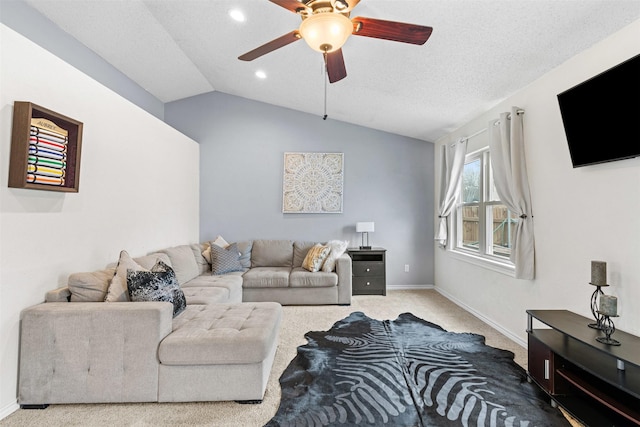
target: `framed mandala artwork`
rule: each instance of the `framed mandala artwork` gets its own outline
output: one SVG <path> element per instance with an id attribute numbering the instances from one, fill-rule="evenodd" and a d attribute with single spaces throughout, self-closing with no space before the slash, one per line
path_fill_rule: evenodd
<path id="1" fill-rule="evenodd" d="M 283 213 L 342 213 L 343 197 L 343 153 L 284 153 L 283 191 Z"/>

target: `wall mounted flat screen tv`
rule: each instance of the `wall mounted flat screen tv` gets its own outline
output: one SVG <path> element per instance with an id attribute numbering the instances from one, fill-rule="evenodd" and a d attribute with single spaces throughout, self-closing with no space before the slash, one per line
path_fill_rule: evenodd
<path id="1" fill-rule="evenodd" d="M 640 156 L 640 54 L 557 95 L 573 168 Z"/>

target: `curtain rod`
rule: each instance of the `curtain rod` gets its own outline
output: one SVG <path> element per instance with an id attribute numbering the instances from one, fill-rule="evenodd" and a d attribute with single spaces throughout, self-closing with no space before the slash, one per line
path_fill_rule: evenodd
<path id="1" fill-rule="evenodd" d="M 525 112 L 526 111 L 522 109 L 518 109 L 517 111 L 516 109 L 516 114 L 519 115 L 523 115 Z M 500 123 L 500 119 L 498 119 L 492 124 L 495 126 L 499 125 Z M 510 112 L 507 116 L 507 120 L 509 120 L 511 119 L 511 115 Z"/>
<path id="2" fill-rule="evenodd" d="M 523 115 L 525 112 L 526 111 L 522 109 L 518 109 L 516 112 L 517 115 Z M 507 118 L 509 119 L 511 118 L 511 114 L 508 114 Z"/>
<path id="3" fill-rule="evenodd" d="M 484 128 L 464 138 L 464 139 L 468 140 L 477 136 L 485 132 L 486 132 L 487 128 Z"/>
<path id="4" fill-rule="evenodd" d="M 448 145 L 451 147 L 452 147 L 457 143 L 463 140 L 467 141 L 468 140 L 483 133 L 484 132 L 486 132 L 487 128 L 485 128 L 476 132 L 471 135 L 465 137 L 461 137 L 455 142 Z"/>
<path id="5" fill-rule="evenodd" d="M 468 140 L 481 134 L 487 131 L 487 128 L 484 128 L 468 136 L 460 138 L 462 140 Z M 516 112 L 517 115 L 521 115 L 525 113 L 525 110 L 519 108 Z M 507 119 L 511 119 L 511 114 L 507 115 Z M 497 119 L 495 123 L 494 121 L 494 125 L 500 122 Z M 451 146 L 455 145 L 455 143 L 454 142 Z"/>

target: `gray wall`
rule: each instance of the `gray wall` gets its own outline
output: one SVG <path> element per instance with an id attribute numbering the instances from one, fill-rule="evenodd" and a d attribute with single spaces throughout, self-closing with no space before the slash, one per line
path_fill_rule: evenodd
<path id="1" fill-rule="evenodd" d="M 0 21 L 6 25 L 52 53 L 151 114 L 161 119 L 164 115 L 164 107 L 163 103 L 91 50 L 71 36 L 36 10 L 21 0 L 0 0 Z"/>
<path id="2" fill-rule="evenodd" d="M 282 238 L 323 241 L 334 239 L 350 240 L 353 247 L 360 244 L 360 235 L 354 231 L 356 221 L 374 221 L 376 231 L 370 234 L 370 244 L 387 248 L 387 279 L 390 286 L 433 284 L 434 272 L 433 215 L 434 147 L 432 143 L 387 133 L 294 111 L 217 92 L 165 104 L 165 121 L 200 143 L 200 235 L 202 241 L 213 239 L 219 234 L 229 241 L 263 238 Z M 283 156 L 285 152 L 344 152 L 344 194 L 342 214 L 282 214 L 282 190 Z M 406 263 L 410 266 L 408 274 L 403 270 Z"/>

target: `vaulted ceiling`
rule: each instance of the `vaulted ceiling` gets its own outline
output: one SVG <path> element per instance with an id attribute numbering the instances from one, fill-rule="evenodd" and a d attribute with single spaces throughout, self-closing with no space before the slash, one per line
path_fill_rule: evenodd
<path id="1" fill-rule="evenodd" d="M 350 37 L 342 48 L 348 77 L 326 87 L 326 108 L 329 118 L 429 141 L 433 141 L 460 126 L 568 59 L 640 17 L 640 0 L 361 0 L 351 13 L 351 17 L 359 16 L 431 26 L 434 32 L 424 45 L 413 45 L 366 37 Z M 238 56 L 297 28 L 301 21 L 299 16 L 267 0 L 24 0 L 164 103 L 212 91 L 217 91 L 322 116 L 325 108 L 325 79 L 322 54 L 312 50 L 302 41 L 290 44 L 250 62 L 239 61 Z M 247 18 L 244 22 L 236 22 L 228 14 L 233 9 L 241 10 Z M 266 79 L 256 78 L 257 70 L 264 71 Z"/>

